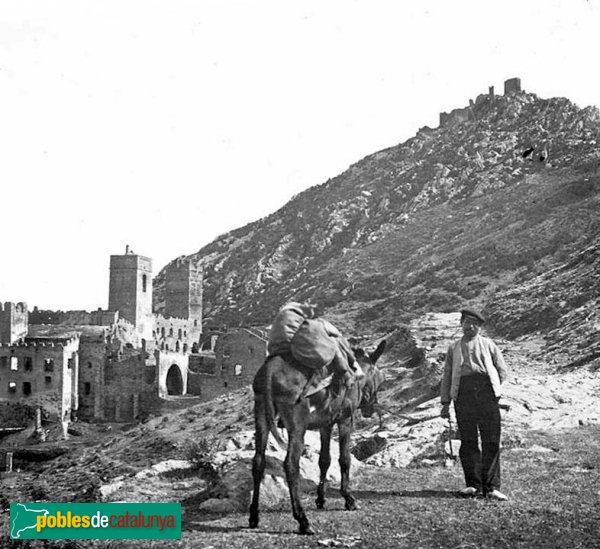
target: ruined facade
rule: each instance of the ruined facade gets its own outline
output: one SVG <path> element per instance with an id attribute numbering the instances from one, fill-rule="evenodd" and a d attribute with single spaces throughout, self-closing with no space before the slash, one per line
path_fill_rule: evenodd
<path id="1" fill-rule="evenodd" d="M 215 352 L 200 354 L 202 331 L 202 270 L 198 264 L 184 259 L 176 260 L 166 271 L 166 303 L 164 315 L 152 314 L 152 261 L 148 257 L 137 255 L 127 248 L 125 255 L 111 255 L 108 310 L 55 312 L 35 309 L 30 316 L 26 303 L 7 303 L 0 306 L 0 402 L 25 404 L 43 408 L 54 419 L 67 424 L 74 415 L 83 418 L 111 421 L 132 421 L 160 408 L 161 399 L 189 393 L 208 399 L 250 383 L 266 356 L 266 341 L 263 334 L 250 330 L 233 330 L 212 338 Z"/>
<path id="2" fill-rule="evenodd" d="M 26 401 L 33 406 L 41 406 L 47 410 L 56 421 L 66 422 L 70 420 L 72 410 L 77 410 L 78 406 L 79 336 L 74 335 L 50 340 L 25 337 L 13 342 L 3 338 L 0 342 L 0 402 L 19 402 Z M 6 303 L 5 308 L 16 304 Z"/>
<path id="3" fill-rule="evenodd" d="M 216 342 L 213 359 L 200 355 L 190 356 L 188 393 L 200 395 L 204 399 L 209 400 L 227 392 L 238 389 L 251 383 L 256 373 L 264 362 L 267 354 L 267 343 L 266 334 L 256 329 L 238 328 L 228 330 L 219 336 Z"/>

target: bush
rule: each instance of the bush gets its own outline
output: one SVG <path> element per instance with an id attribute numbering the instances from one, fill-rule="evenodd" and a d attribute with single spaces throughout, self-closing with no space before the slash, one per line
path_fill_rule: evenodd
<path id="1" fill-rule="evenodd" d="M 203 437 L 196 441 L 189 442 L 185 448 L 186 459 L 192 464 L 192 469 L 205 474 L 210 477 L 216 476 L 218 472 L 218 468 L 216 464 L 216 454 L 220 448 L 220 441 L 214 438 Z"/>

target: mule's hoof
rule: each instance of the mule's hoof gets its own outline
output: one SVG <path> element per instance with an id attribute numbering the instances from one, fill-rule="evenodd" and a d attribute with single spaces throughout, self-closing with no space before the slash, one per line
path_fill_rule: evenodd
<path id="1" fill-rule="evenodd" d="M 325 501 L 317 500 L 315 501 L 317 509 L 321 510 L 324 509 L 325 505 Z"/>
<path id="2" fill-rule="evenodd" d="M 258 527 L 259 522 L 258 519 L 250 519 L 249 522 L 249 528 L 253 529 Z"/>
<path id="3" fill-rule="evenodd" d="M 359 507 L 356 501 L 346 501 L 345 506 L 346 510 L 351 511 L 355 511 L 359 509 Z"/>
<path id="4" fill-rule="evenodd" d="M 309 526 L 307 526 L 303 528 L 301 527 L 299 530 L 299 534 L 302 535 L 314 535 L 315 533 L 313 529 Z"/>

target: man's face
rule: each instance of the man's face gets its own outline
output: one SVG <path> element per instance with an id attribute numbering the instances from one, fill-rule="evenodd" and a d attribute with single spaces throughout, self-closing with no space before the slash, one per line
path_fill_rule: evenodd
<path id="1" fill-rule="evenodd" d="M 480 331 L 481 326 L 481 322 L 477 319 L 473 317 L 469 316 L 464 316 L 461 324 L 464 335 L 468 338 L 471 338 L 477 335 Z"/>

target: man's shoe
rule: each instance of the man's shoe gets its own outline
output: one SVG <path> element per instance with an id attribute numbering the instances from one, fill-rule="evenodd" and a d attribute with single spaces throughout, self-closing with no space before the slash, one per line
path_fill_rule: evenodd
<path id="1" fill-rule="evenodd" d="M 500 501 L 504 501 L 508 500 L 508 497 L 504 494 L 502 493 L 498 490 L 495 489 L 490 492 L 488 492 L 487 497 L 494 500 Z"/>
<path id="2" fill-rule="evenodd" d="M 461 497 L 476 497 L 482 494 L 481 493 L 477 488 L 469 486 L 458 491 L 458 495 Z"/>

